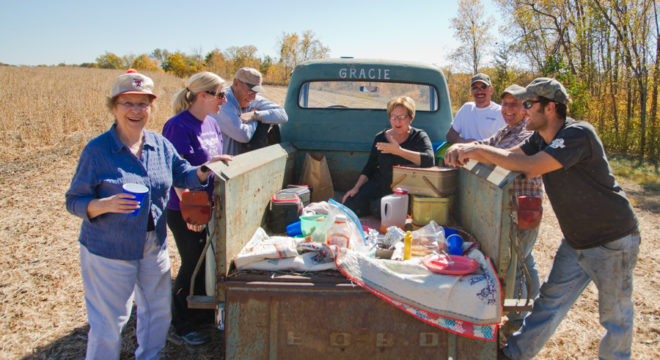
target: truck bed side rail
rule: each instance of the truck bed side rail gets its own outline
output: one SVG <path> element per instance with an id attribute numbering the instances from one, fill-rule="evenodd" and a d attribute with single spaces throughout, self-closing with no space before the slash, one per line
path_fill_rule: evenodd
<path id="1" fill-rule="evenodd" d="M 501 168 L 472 161 L 459 171 L 457 197 L 455 203 L 454 215 L 458 223 L 478 240 L 485 255 L 491 258 L 501 280 L 502 290 L 505 299 L 513 297 L 516 266 L 510 266 L 518 263 L 512 247 L 512 237 L 517 235 L 517 227 L 512 217 L 514 210 L 513 205 L 512 182 L 520 173 L 508 171 Z"/>
<path id="2" fill-rule="evenodd" d="M 217 277 L 224 278 L 229 273 L 231 261 L 251 238 L 255 231 L 263 224 L 271 197 L 286 184 L 292 182 L 296 150 L 294 146 L 288 143 L 283 143 L 270 146 L 235 156 L 229 166 L 217 162 L 209 166 L 216 174 L 214 194 L 215 204 L 212 225 L 214 257 L 207 260 L 215 260 L 215 264 L 210 264 L 206 267 L 216 270 L 207 272 L 207 293 L 210 283 L 216 285 Z M 215 286 L 216 302 L 224 302 L 224 293 Z"/>

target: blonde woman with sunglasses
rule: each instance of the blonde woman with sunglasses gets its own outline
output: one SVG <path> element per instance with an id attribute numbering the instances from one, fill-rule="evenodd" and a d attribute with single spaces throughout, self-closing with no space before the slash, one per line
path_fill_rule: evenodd
<path id="1" fill-rule="evenodd" d="M 191 76 L 188 80 L 185 88 L 179 91 L 174 97 L 174 111 L 176 115 L 167 121 L 163 129 L 163 136 L 170 140 L 180 155 L 194 165 L 199 165 L 218 155 L 222 155 L 222 134 L 217 124 L 208 114 L 217 113 L 225 102 L 224 80 L 216 74 L 209 72 L 201 72 Z M 179 203 L 181 194 L 185 189 L 172 187 L 167 208 L 167 223 L 174 237 L 181 260 L 181 264 L 172 289 L 172 322 L 173 332 L 171 336 L 176 340 L 185 342 L 190 345 L 199 345 L 208 341 L 209 337 L 199 330 L 202 324 L 213 322 L 213 311 L 187 309 L 186 297 L 190 291 L 192 273 L 205 245 L 207 231 L 203 226 L 185 223 L 181 213 Z M 205 278 L 201 273 L 195 284 L 195 293 L 203 293 Z M 205 189 L 211 200 L 213 193 L 213 177 L 212 174 Z M 230 156 L 224 154 L 224 159 L 231 160 Z"/>

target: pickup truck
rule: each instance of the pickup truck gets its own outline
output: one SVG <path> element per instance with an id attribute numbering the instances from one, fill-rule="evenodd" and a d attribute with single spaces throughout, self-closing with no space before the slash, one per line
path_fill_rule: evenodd
<path id="1" fill-rule="evenodd" d="M 402 359 L 496 359 L 498 341 L 484 341 L 456 335 L 418 320 L 349 281 L 336 271 L 312 273 L 237 271 L 231 262 L 260 226 L 264 226 L 272 194 L 290 184 L 296 184 L 307 152 L 327 157 L 337 200 L 353 185 L 366 161 L 375 133 L 389 126 L 385 103 L 394 95 L 409 95 L 416 101 L 417 110 L 413 125 L 426 131 L 433 142 L 443 141 L 452 119 L 448 87 L 442 71 L 435 66 L 417 63 L 350 59 L 310 60 L 297 66 L 293 72 L 285 102 L 289 120 L 281 128 L 282 143 L 236 156 L 229 166 L 218 163 L 211 167 L 215 173 L 214 214 L 210 224 L 209 249 L 206 256 L 207 291 L 207 295 L 190 295 L 188 307 L 216 309 L 218 323 L 224 327 L 225 359 Z M 458 225 L 473 235 L 496 268 L 505 298 L 512 298 L 517 259 L 511 245 L 515 227 L 511 181 L 520 174 L 499 171 L 482 163 L 458 171 L 458 187 L 452 213 Z"/>

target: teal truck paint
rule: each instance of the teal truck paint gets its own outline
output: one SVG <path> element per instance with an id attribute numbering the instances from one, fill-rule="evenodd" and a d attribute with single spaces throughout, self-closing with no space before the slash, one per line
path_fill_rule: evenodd
<path id="1" fill-rule="evenodd" d="M 336 187 L 345 190 L 353 186 L 367 159 L 369 151 L 376 133 L 390 126 L 386 111 L 386 101 L 397 95 L 410 95 L 416 102 L 417 111 L 412 126 L 425 130 L 433 142 L 445 141 L 445 135 L 451 125 L 452 113 L 446 79 L 438 67 L 431 65 L 399 62 L 371 61 L 351 59 L 309 61 L 296 67 L 290 81 L 285 106 L 290 121 L 280 126 L 283 140 L 294 144 L 300 152 L 299 157 L 309 151 L 327 156 L 331 173 L 339 172 L 341 176 L 332 177 Z"/>
<path id="2" fill-rule="evenodd" d="M 450 103 L 445 77 L 437 67 L 420 64 L 350 59 L 308 61 L 294 68 L 285 103 L 289 121 L 281 128 L 283 143 L 236 156 L 230 166 L 215 164 L 211 166 L 216 175 L 214 219 L 210 225 L 212 245 L 206 255 L 207 296 L 197 295 L 189 297 L 189 307 L 224 309 L 225 359 L 402 359 L 496 359 L 497 343 L 459 336 L 419 321 L 348 281 L 337 272 L 304 273 L 236 271 L 231 262 L 257 229 L 264 224 L 271 195 L 288 184 L 296 184 L 306 152 L 327 155 L 337 199 L 354 184 L 366 158 L 375 134 L 389 125 L 384 105 L 391 96 L 409 94 L 415 98 L 418 109 L 413 125 L 425 130 L 433 141 L 442 141 L 451 121 Z M 460 225 L 475 236 L 498 270 L 504 295 L 511 297 L 516 258 L 511 248 L 513 229 L 511 181 L 519 174 L 495 171 L 490 167 L 478 164 L 469 170 L 461 169 L 453 214 Z"/>

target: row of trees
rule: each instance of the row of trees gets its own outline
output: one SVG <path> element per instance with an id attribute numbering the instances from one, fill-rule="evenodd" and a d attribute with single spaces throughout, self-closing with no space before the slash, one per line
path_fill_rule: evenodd
<path id="1" fill-rule="evenodd" d="M 311 30 L 307 30 L 302 35 L 284 33 L 279 41 L 280 53 L 279 59 L 274 59 L 269 56 L 259 57 L 255 46 L 250 45 L 240 47 L 234 46 L 223 50 L 215 49 L 203 55 L 201 50 L 189 55 L 179 51 L 171 52 L 165 49 L 155 49 L 149 54 L 119 56 L 113 53 L 109 52 L 99 56 L 94 63 L 85 63 L 80 66 L 113 69 L 124 69 L 133 68 L 138 70 L 161 71 L 172 73 L 180 77 L 185 77 L 200 71 L 211 71 L 229 80 L 239 68 L 247 66 L 259 69 L 264 76 L 264 82 L 275 84 L 286 84 L 294 67 L 301 62 L 312 59 L 327 58 L 330 49 L 322 44 Z"/>
<path id="2" fill-rule="evenodd" d="M 511 83 L 525 84 L 534 77 L 540 75 L 556 78 L 565 84 L 574 102 L 569 109 L 572 116 L 589 121 L 595 125 L 607 149 L 637 155 L 640 160 L 649 159 L 656 164 L 660 156 L 660 133 L 658 125 L 658 86 L 660 82 L 660 30 L 656 0 L 495 0 L 506 22 L 496 40 L 491 34 L 493 22 L 485 18 L 483 5 L 480 0 L 459 0 L 459 11 L 452 24 L 457 37 L 463 42 L 452 56 L 471 66 L 460 71 L 486 71 L 492 75 L 494 84 L 498 92 Z M 489 68 L 484 67 L 484 58 L 490 55 L 494 60 Z"/>

